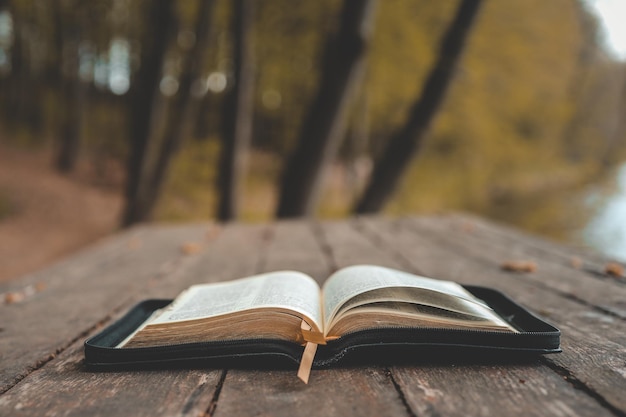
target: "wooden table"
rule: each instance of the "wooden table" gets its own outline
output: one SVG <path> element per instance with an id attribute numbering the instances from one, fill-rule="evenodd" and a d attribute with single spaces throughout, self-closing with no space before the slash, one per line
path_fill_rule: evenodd
<path id="1" fill-rule="evenodd" d="M 140 226 L 111 237 L 47 269 L 2 286 L 0 345 L 0 416 L 85 416 L 108 415 L 116 416 L 367 415 L 422 416 L 426 415 L 559 416 L 626 416 L 626 279 L 605 274 L 606 259 L 571 248 L 566 248 L 465 214 L 401 219 L 367 218 L 333 222 L 286 221 L 267 225 L 230 224 L 226 225 Z M 498 288 L 561 328 L 563 352 L 520 364 L 476 363 L 423 364 L 418 366 L 358 367 L 313 371 L 309 385 L 300 382 L 293 371 L 209 369 L 179 369 L 126 372 L 90 372 L 83 366 L 83 342 L 143 298 L 172 297 L 192 283 L 227 280 L 272 270 L 294 269 L 306 272 L 321 281 L 336 268 L 358 263 L 378 264 L 430 276 Z M 534 260 L 538 269 L 533 274 L 502 271 L 501 263 L 511 260 Z"/>

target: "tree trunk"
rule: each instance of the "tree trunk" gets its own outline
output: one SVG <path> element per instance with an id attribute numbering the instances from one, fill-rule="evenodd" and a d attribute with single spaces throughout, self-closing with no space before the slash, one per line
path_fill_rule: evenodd
<path id="1" fill-rule="evenodd" d="M 194 45 L 185 55 L 183 60 L 178 93 L 169 112 L 161 147 L 151 179 L 151 185 L 148 190 L 147 205 L 146 209 L 148 217 L 150 217 L 161 193 L 166 176 L 173 157 L 179 149 L 188 121 L 193 120 L 197 109 L 197 103 L 194 103 L 191 97 L 191 89 L 193 82 L 201 76 L 204 64 L 204 58 L 207 54 L 209 28 L 213 6 L 213 1 L 201 0 L 195 30 L 196 40 Z"/>
<path id="2" fill-rule="evenodd" d="M 60 113 L 61 120 L 58 132 L 59 149 L 56 158 L 56 167 L 62 172 L 70 172 L 74 169 L 78 156 L 80 144 L 80 136 L 84 98 L 84 90 L 79 75 L 79 53 L 80 31 L 77 26 L 78 16 L 73 15 L 69 18 L 75 21 L 65 22 L 60 26 L 64 28 L 62 39 L 64 53 L 59 63 L 66 71 L 59 70 L 59 78 L 62 84 L 60 101 L 63 103 Z"/>
<path id="3" fill-rule="evenodd" d="M 295 151 L 291 156 L 283 173 L 277 212 L 277 217 L 312 216 L 319 199 L 325 168 L 336 154 L 346 129 L 346 114 L 351 96 L 362 76 L 364 61 L 371 33 L 374 12 L 375 0 L 345 0 L 342 8 L 339 31 L 329 39 L 325 49 L 320 85 L 316 96 L 302 125 Z"/>
<path id="4" fill-rule="evenodd" d="M 234 37 L 234 76 L 235 84 L 226 99 L 221 155 L 217 181 L 218 199 L 217 216 L 219 220 L 226 221 L 237 218 L 239 209 L 239 197 L 247 163 L 247 156 L 252 134 L 252 130 L 254 103 L 254 62 L 252 43 L 252 30 L 254 14 L 254 0 L 236 0 L 234 9 L 232 26 Z"/>
<path id="5" fill-rule="evenodd" d="M 84 107 L 84 87 L 77 74 L 73 74 L 64 80 L 63 95 L 63 110 L 62 121 L 59 132 L 60 145 L 57 156 L 56 165 L 61 172 L 67 173 L 73 171 L 77 162 L 80 148 L 80 138 Z"/>
<path id="6" fill-rule="evenodd" d="M 131 147 L 127 167 L 126 205 L 123 217 L 123 226 L 128 226 L 137 222 L 148 220 L 149 210 L 147 197 L 149 184 L 148 179 L 148 156 L 150 149 L 151 128 L 153 115 L 157 105 L 163 62 L 167 48 L 167 43 L 173 23 L 173 2 L 169 0 L 155 0 L 148 3 L 150 8 L 147 14 L 146 25 L 142 43 L 140 67 L 132 82 L 132 88 L 129 113 L 131 118 Z"/>
<path id="7" fill-rule="evenodd" d="M 408 117 L 408 122 L 392 136 L 380 159 L 375 164 L 372 175 L 364 193 L 354 211 L 358 213 L 372 213 L 381 210 L 392 194 L 406 168 L 421 144 L 434 118 L 442 103 L 448 88 L 452 80 L 455 68 L 463 50 L 464 45 L 481 4 L 483 0 L 461 0 L 456 15 L 447 30 L 441 42 L 438 58 L 427 78 L 422 92 L 418 100 L 413 104 Z"/>
<path id="8" fill-rule="evenodd" d="M 29 73 L 29 65 L 24 46 L 24 31 L 22 27 L 22 16 L 18 16 L 14 6 L 13 8 L 10 3 L 8 9 L 11 14 L 13 29 L 13 40 L 10 53 L 11 71 L 8 78 L 8 91 L 5 93 L 7 97 L 5 111 L 5 117 L 9 130 L 13 133 L 17 131 L 24 118 L 24 92 L 26 88 L 27 82 L 26 78 Z"/>

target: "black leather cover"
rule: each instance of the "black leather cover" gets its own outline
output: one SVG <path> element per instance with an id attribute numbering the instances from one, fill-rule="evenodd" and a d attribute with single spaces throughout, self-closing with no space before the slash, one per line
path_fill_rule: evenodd
<path id="1" fill-rule="evenodd" d="M 473 361 L 516 360 L 539 354 L 560 352 L 560 330 L 525 309 L 500 292 L 489 288 L 474 286 L 464 286 L 467 290 L 490 305 L 497 313 L 521 332 L 515 333 L 494 331 L 427 328 L 383 328 L 356 332 L 319 346 L 315 358 L 314 367 L 318 368 L 336 365 L 359 364 L 393 364 L 432 361 L 460 362 Z M 163 365 L 224 368 L 229 367 L 263 368 L 297 367 L 304 348 L 298 344 L 280 340 L 258 339 L 181 344 L 146 348 L 119 348 L 115 347 L 148 318 L 152 312 L 169 304 L 173 300 L 146 300 L 133 307 L 127 314 L 95 336 L 85 341 L 85 362 L 89 367 L 102 369 L 151 367 Z"/>

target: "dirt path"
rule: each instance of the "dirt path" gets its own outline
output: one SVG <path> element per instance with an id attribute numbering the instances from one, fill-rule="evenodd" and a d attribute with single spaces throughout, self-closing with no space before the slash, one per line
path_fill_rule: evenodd
<path id="1" fill-rule="evenodd" d="M 115 230 L 118 225 L 118 218 L 122 203 L 118 189 L 106 189 L 89 184 L 86 174 L 77 174 L 67 178 L 52 169 L 50 153 L 45 151 L 28 151 L 9 149 L 0 145 L 0 198 L 8 202 L 9 214 L 5 217 L 0 217 L 0 282 L 6 281 L 36 270 Z"/>

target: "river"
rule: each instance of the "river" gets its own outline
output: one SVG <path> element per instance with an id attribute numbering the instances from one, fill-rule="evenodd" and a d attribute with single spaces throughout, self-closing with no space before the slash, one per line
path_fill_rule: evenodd
<path id="1" fill-rule="evenodd" d="M 591 192 L 588 202 L 595 212 L 592 218 L 583 231 L 583 238 L 587 244 L 604 254 L 626 262 L 626 162 L 617 171 L 615 181 L 608 195 L 603 191 L 595 191 Z"/>

